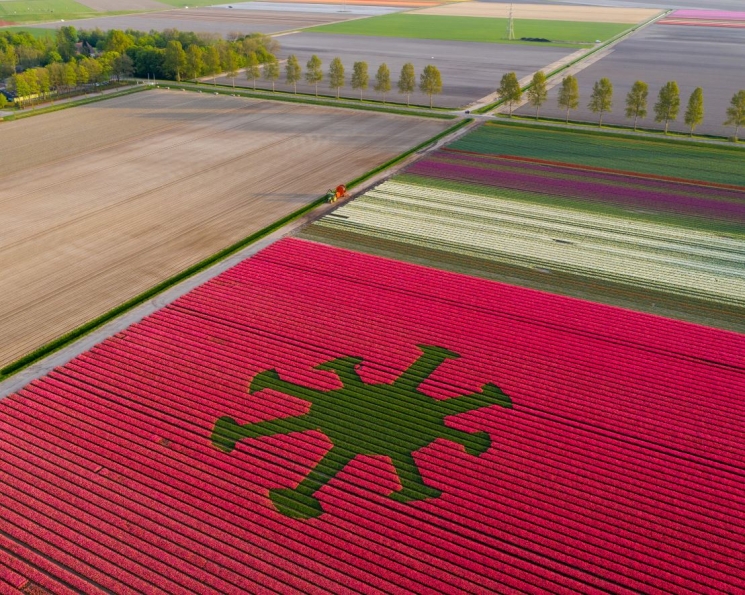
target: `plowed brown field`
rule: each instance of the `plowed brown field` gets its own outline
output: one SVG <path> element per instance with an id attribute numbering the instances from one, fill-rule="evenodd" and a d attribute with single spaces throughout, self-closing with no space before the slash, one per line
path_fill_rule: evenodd
<path id="1" fill-rule="evenodd" d="M 136 295 L 180 271 L 316 199 L 330 187 L 349 180 L 446 128 L 447 121 L 269 102 L 183 92 L 150 91 L 2 125 L 3 142 L 0 146 L 0 272 L 0 366 L 8 363 Z"/>

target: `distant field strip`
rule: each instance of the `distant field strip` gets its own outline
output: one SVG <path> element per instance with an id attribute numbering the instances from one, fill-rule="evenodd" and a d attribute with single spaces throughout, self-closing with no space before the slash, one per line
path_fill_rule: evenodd
<path id="1" fill-rule="evenodd" d="M 508 18 L 512 9 L 514 19 L 530 19 L 552 21 L 564 21 L 606 23 L 618 23 L 635 24 L 648 20 L 662 11 L 655 9 L 584 6 L 534 4 L 519 4 L 488 2 L 462 2 L 417 10 L 416 14 L 470 17 Z"/>
<path id="2" fill-rule="evenodd" d="M 507 43 L 506 35 L 508 18 L 479 18 L 468 16 L 449 16 L 405 13 L 387 15 L 316 27 L 311 30 L 315 32 L 390 37 L 429 39 L 476 42 Z M 542 38 L 557 42 L 584 44 L 593 43 L 598 40 L 604 41 L 628 29 L 630 25 L 622 23 L 604 23 L 522 19 L 517 18 L 514 22 L 515 37 Z"/>
<path id="3" fill-rule="evenodd" d="M 151 91 L 3 125 L 4 144 L 0 148 L 0 219 L 4 222 L 0 245 L 0 336 L 0 364 L 4 365 L 122 303 L 175 274 L 315 200 L 330 187 L 360 175 L 444 129 L 449 122 L 392 115 L 267 102 L 183 92 Z"/>
<path id="4" fill-rule="evenodd" d="M 733 12 L 713 10 L 677 10 L 658 22 L 661 24 L 668 25 L 701 26 L 712 27 L 735 28 L 745 28 L 745 12 Z"/>

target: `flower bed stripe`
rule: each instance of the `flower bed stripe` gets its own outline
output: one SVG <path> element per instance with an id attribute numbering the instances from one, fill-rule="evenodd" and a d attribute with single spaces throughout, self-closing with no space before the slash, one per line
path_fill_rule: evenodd
<path id="1" fill-rule="evenodd" d="M 53 592 L 97 593 L 126 590 L 181 592 L 426 593 L 518 591 L 532 593 L 713 593 L 745 590 L 745 562 L 736 554 L 745 545 L 743 432 L 744 336 L 383 259 L 295 239 L 286 238 L 0 403 L 2 485 L 0 499 L 7 514 L 0 519 L 0 547 L 13 547 L 9 560 L 0 562 L 0 582 L 30 580 Z M 274 510 L 267 491 L 297 485 L 332 446 L 327 429 L 370 417 L 381 431 L 410 412 L 397 403 L 354 402 L 335 416 L 321 416 L 319 429 L 241 441 L 231 455 L 214 448 L 209 438 L 216 420 L 227 414 L 244 424 L 303 415 L 309 402 L 271 390 L 250 395 L 246 388 L 257 373 L 275 367 L 281 379 L 311 390 L 339 388 L 339 376 L 313 367 L 339 355 L 363 357 L 358 373 L 366 383 L 392 383 L 417 357 L 417 344 L 444 345 L 462 356 L 439 365 L 420 390 L 453 411 L 443 429 L 489 433 L 493 446 L 481 456 L 470 455 L 445 435 L 413 453 L 426 487 L 437 487 L 443 495 L 405 504 L 390 499 L 400 484 L 385 456 L 358 456 L 317 493 L 324 513 L 311 520 L 293 519 Z M 459 414 L 458 397 L 493 381 L 511 398 L 514 407 L 489 406 Z M 421 434 L 425 424 L 414 421 L 407 432 Z"/>

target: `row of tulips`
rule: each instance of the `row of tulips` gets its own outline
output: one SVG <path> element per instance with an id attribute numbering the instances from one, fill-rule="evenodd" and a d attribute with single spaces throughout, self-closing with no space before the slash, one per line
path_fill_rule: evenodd
<path id="1" fill-rule="evenodd" d="M 297 240 L 282 240 L 1 403 L 0 427 L 7 438 L 0 454 L 2 462 L 0 544 L 15 543 L 14 566 L 45 563 L 38 583 L 53 592 L 255 592 L 377 592 L 713 593 L 744 590 L 745 565 L 737 553 L 745 544 L 744 498 L 737 474 L 743 463 L 742 435 L 745 339 L 741 336 Z M 363 357 L 359 375 L 367 382 L 393 382 L 420 354 L 417 344 L 441 345 L 462 356 L 443 363 L 420 389 L 435 401 L 472 393 L 489 381 L 498 384 L 512 399 L 514 410 L 493 406 L 447 417 L 446 426 L 491 435 L 492 449 L 476 458 L 444 437 L 413 454 L 426 485 L 442 490 L 443 496 L 405 505 L 388 498 L 398 483 L 386 459 L 359 456 L 317 494 L 326 513 L 313 521 L 296 521 L 273 510 L 266 490 L 297 485 L 332 446 L 322 430 L 242 441 L 231 455 L 213 448 L 209 439 L 216 419 L 227 414 L 242 423 L 302 416 L 309 404 L 273 391 L 247 395 L 249 380 L 263 370 L 276 369 L 283 380 L 319 391 L 340 387 L 337 375 L 313 367 L 338 356 Z M 401 411 L 353 406 L 347 419 L 327 419 L 330 427 L 365 415 L 393 425 Z"/>
<path id="2" fill-rule="evenodd" d="M 718 237 L 713 233 L 651 223 L 633 222 L 623 218 L 513 200 L 399 182 L 390 180 L 321 220 L 316 226 L 339 229 L 405 244 L 436 248 L 482 259 L 570 273 L 592 278 L 735 305 L 745 302 L 745 240 Z"/>

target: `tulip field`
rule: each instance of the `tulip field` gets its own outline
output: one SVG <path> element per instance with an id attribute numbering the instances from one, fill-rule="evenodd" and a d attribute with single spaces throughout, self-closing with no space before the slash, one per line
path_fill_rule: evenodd
<path id="1" fill-rule="evenodd" d="M 745 494 L 742 489 L 745 445 L 745 335 L 705 327 L 289 237 L 280 241 L 0 402 L 3 442 L 0 451 L 0 593 L 591 593 L 646 594 L 745 592 Z"/>
<path id="2" fill-rule="evenodd" d="M 488 125 L 415 163 L 403 173 L 375 188 L 306 229 L 301 237 L 377 254 L 733 330 L 745 332 L 745 187 L 740 151 L 692 149 L 688 146 L 547 131 L 537 143 L 520 127 Z M 590 147 L 581 144 L 586 136 Z"/>

